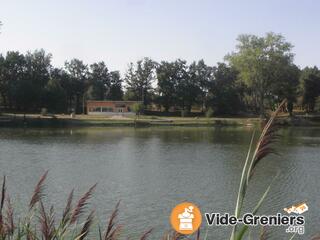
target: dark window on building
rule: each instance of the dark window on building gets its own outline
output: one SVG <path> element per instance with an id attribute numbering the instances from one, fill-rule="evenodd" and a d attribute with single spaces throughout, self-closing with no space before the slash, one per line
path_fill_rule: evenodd
<path id="1" fill-rule="evenodd" d="M 92 112 L 101 112 L 101 107 L 93 107 L 89 108 L 89 111 Z"/>
<path id="2" fill-rule="evenodd" d="M 115 107 L 120 108 L 125 108 L 127 106 L 124 104 L 115 104 Z"/>
<path id="3" fill-rule="evenodd" d="M 113 112 L 113 108 L 109 107 L 103 107 L 102 110 L 102 112 Z"/>

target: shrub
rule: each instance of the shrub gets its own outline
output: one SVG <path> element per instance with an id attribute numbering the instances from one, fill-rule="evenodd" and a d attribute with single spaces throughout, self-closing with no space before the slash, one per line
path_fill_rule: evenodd
<path id="1" fill-rule="evenodd" d="M 188 110 L 181 110 L 181 117 L 187 117 L 189 113 Z"/>
<path id="2" fill-rule="evenodd" d="M 213 117 L 214 112 L 212 108 L 210 107 L 206 112 L 206 117 L 209 118 Z"/>
<path id="3" fill-rule="evenodd" d="M 40 114 L 43 116 L 47 115 L 48 111 L 47 112 L 47 108 L 41 108 L 41 110 Z"/>
<path id="4" fill-rule="evenodd" d="M 137 113 L 135 114 L 138 115 L 139 115 L 143 112 L 144 106 L 142 103 L 136 103 L 134 104 L 133 104 L 132 108 L 133 112 Z"/>

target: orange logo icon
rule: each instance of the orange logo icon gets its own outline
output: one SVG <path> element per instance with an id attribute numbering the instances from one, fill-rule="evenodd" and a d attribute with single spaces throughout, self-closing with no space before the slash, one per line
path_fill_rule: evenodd
<path id="1" fill-rule="evenodd" d="M 197 206 L 192 203 L 188 202 L 184 202 L 180 204 L 179 204 L 173 209 L 171 213 L 170 220 L 172 226 L 174 230 L 182 234 L 188 235 L 193 233 L 197 231 L 201 225 L 202 220 L 202 216 L 200 210 Z"/>

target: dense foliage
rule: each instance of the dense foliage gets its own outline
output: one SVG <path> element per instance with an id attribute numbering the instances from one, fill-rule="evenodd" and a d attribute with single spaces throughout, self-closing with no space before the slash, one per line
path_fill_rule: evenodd
<path id="1" fill-rule="evenodd" d="M 0 105 L 3 111 L 41 112 L 42 107 L 53 113 L 67 113 L 74 111 L 81 113 L 85 111 L 85 103 L 87 99 L 98 100 L 138 100 L 143 102 L 144 106 L 166 112 L 171 111 L 181 111 L 187 113 L 195 109 L 201 112 L 212 111 L 213 115 L 247 113 L 259 114 L 264 115 L 266 109 L 273 109 L 284 98 L 288 99 L 287 109 L 291 113 L 294 103 L 299 103 L 301 108 L 309 112 L 317 110 L 320 102 L 320 72 L 317 67 L 300 69 L 293 63 L 294 57 L 291 44 L 285 40 L 283 36 L 272 33 L 268 33 L 263 37 L 251 35 L 239 35 L 236 51 L 226 56 L 226 63 L 219 63 L 215 66 L 209 66 L 202 60 L 188 64 L 185 60 L 179 59 L 172 61 L 162 61 L 158 63 L 149 58 L 143 58 L 135 63 L 131 63 L 123 78 L 121 78 L 119 71 L 110 71 L 104 62 L 93 63 L 89 65 L 78 59 L 67 60 L 63 68 L 54 68 L 51 62 L 52 56 L 41 49 L 24 54 L 14 51 L 10 51 L 4 56 L 0 55 Z"/>

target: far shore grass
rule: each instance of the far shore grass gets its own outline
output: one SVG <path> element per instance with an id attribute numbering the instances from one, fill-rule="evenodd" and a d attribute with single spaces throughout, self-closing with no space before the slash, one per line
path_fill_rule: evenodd
<path id="1" fill-rule="evenodd" d="M 260 124 L 262 120 L 258 117 L 214 117 L 210 118 L 204 117 L 164 117 L 144 115 L 137 116 L 133 115 L 125 116 L 121 116 L 117 115 L 113 116 L 102 116 L 79 114 L 72 117 L 70 115 L 62 114 L 52 114 L 48 115 L 32 114 L 22 114 L 2 113 L 0 117 L 0 127 L 67 127 L 78 126 L 115 127 L 119 126 L 136 127 L 163 126 L 191 126 L 189 127 L 198 126 L 248 126 Z M 320 126 L 320 117 L 313 115 L 297 115 L 294 117 L 290 117 L 285 114 L 280 116 L 283 125 L 304 126 Z"/>
<path id="2" fill-rule="evenodd" d="M 260 123 L 260 119 L 255 117 L 250 118 L 230 117 L 216 117 L 212 118 L 200 117 L 165 117 L 141 115 L 139 116 L 132 115 L 128 116 L 97 116 L 81 114 L 71 117 L 70 115 L 58 114 L 45 116 L 38 114 L 6 114 L 4 112 L 0 118 L 0 126 L 51 126 L 128 126 L 132 127 L 157 126 L 199 126 L 222 125 L 251 125 Z"/>

